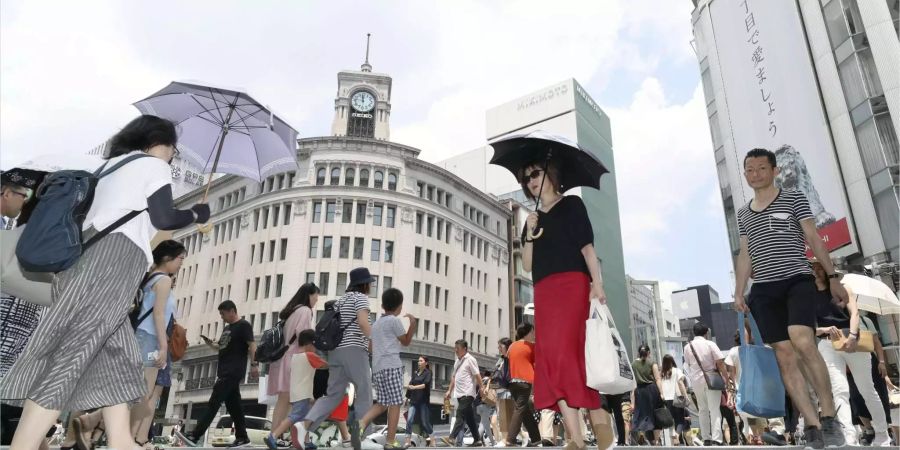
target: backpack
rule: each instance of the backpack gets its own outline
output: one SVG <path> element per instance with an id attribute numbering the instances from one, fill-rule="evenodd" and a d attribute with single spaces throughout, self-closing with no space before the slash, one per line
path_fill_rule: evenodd
<path id="1" fill-rule="evenodd" d="M 255 361 L 262 363 L 271 363 L 281 359 L 291 344 L 293 344 L 298 336 L 294 335 L 286 346 L 284 342 L 284 329 L 285 321 L 280 320 L 272 327 L 264 331 L 261 336 L 255 355 Z"/>
<path id="2" fill-rule="evenodd" d="M 133 299 L 129 312 L 129 320 L 133 330 L 136 330 L 141 323 L 153 312 L 153 307 L 149 308 L 147 312 L 141 315 L 141 312 L 144 300 L 146 295 L 144 291 L 145 286 L 149 284 L 153 279 L 166 274 L 159 272 L 151 274 L 147 273 L 139 286 L 138 291 Z"/>
<path id="3" fill-rule="evenodd" d="M 334 350 L 341 343 L 346 327 L 341 327 L 341 316 L 336 299 L 325 303 L 324 312 L 322 316 L 316 325 L 314 345 L 319 351 L 327 351 Z"/>
<path id="4" fill-rule="evenodd" d="M 173 315 L 172 322 L 171 333 L 169 334 L 168 343 L 168 352 L 173 362 L 179 361 L 184 357 L 188 344 L 187 345 L 186 329 L 176 322 Z"/>
<path id="5" fill-rule="evenodd" d="M 82 235 L 82 225 L 92 205 L 95 189 L 98 181 L 128 163 L 137 159 L 152 156 L 142 153 L 124 158 L 109 169 L 104 170 L 108 162 L 104 164 L 93 173 L 80 170 L 61 170 L 48 175 L 35 192 L 39 200 L 16 246 L 16 256 L 21 267 L 27 271 L 58 273 L 71 267 L 86 250 L 95 243 L 146 210 L 132 211 L 102 230 L 84 243 Z"/>

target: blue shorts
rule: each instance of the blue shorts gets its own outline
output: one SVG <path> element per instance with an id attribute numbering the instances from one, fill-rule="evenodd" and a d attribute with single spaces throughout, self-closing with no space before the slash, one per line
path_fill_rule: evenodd
<path id="1" fill-rule="evenodd" d="M 158 340 L 156 336 L 152 335 L 144 330 L 140 329 L 135 331 L 135 336 L 139 349 L 143 368 L 150 368 L 155 367 L 156 357 L 151 358 L 147 356 L 148 354 L 159 350 L 158 345 Z"/>
<path id="2" fill-rule="evenodd" d="M 312 405 L 312 399 L 306 399 L 295 402 L 291 402 L 291 410 L 287 417 L 291 423 L 296 423 L 304 420 Z"/>

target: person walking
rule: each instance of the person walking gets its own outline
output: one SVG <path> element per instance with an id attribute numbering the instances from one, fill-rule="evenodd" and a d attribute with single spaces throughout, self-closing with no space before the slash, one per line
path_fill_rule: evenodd
<path id="1" fill-rule="evenodd" d="M 127 313 L 142 278 L 153 261 L 149 242 L 158 230 L 177 230 L 195 222 L 202 223 L 209 219 L 209 207 L 205 204 L 196 204 L 189 210 L 175 210 L 172 197 L 170 161 L 176 154 L 177 135 L 173 122 L 146 114 L 133 120 L 112 138 L 106 167 L 111 168 L 128 159 L 119 169 L 100 179 L 96 186 L 92 203 L 83 223 L 84 239 L 89 238 L 131 212 L 147 209 L 111 232 L 85 251 L 73 266 L 57 274 L 53 282 L 53 304 L 44 315 L 27 347 L 0 384 L 0 399 L 24 406 L 20 427 L 12 441 L 11 448 L 36 448 L 61 412 L 102 408 L 110 447 L 125 449 L 134 447 L 127 404 L 143 397 L 147 388 L 133 331 L 128 324 Z"/>
<path id="2" fill-rule="evenodd" d="M 535 337 L 534 328 L 531 324 L 524 323 L 517 328 L 516 335 L 516 341 L 510 345 L 508 353 L 510 380 L 508 387 L 515 405 L 506 435 L 505 446 L 511 447 L 516 446 L 516 440 L 521 430 L 523 424 L 529 436 L 528 446 L 541 446 L 541 437 L 537 421 L 535 420 L 534 407 L 531 397 L 533 391 L 535 358 L 534 351 L 534 341 Z"/>
<path id="3" fill-rule="evenodd" d="M 495 406 L 490 405 L 479 399 L 476 408 L 476 412 L 480 425 L 480 434 L 486 438 L 488 444 L 492 447 L 496 446 L 495 438 L 492 426 L 492 419 L 495 413 Z M 488 369 L 481 372 L 482 380 L 482 384 L 479 393 L 483 393 L 490 389 L 491 378 L 492 374 Z"/>
<path id="4" fill-rule="evenodd" d="M 654 421 L 654 411 L 663 405 L 662 388 L 659 367 L 650 357 L 650 347 L 646 344 L 642 344 L 638 350 L 638 357 L 632 364 L 637 386 L 634 391 L 632 403 L 633 407 L 631 434 L 643 433 L 646 439 L 654 445 L 659 445 L 659 432 L 656 428 Z M 635 436 L 634 441 L 639 440 Z"/>
<path id="5" fill-rule="evenodd" d="M 499 356 L 493 373 L 491 376 L 491 385 L 494 389 L 496 393 L 496 409 L 494 432 L 501 446 L 507 441 L 506 435 L 514 408 L 515 408 L 511 394 L 508 389 L 510 374 L 508 355 L 509 348 L 513 342 L 510 338 L 505 337 L 498 340 L 498 350 Z"/>
<path id="6" fill-rule="evenodd" d="M 454 423 L 449 436 L 442 439 L 447 446 L 455 446 L 454 438 L 463 430 L 462 426 L 467 426 L 473 437 L 473 443 L 468 447 L 482 447 L 485 443 L 480 435 L 478 422 L 475 417 L 475 398 L 478 394 L 478 390 L 482 380 L 476 359 L 468 351 L 468 342 L 462 339 L 455 341 L 454 350 L 457 358 L 450 381 L 450 385 L 445 395 L 445 399 L 452 397 L 456 399 L 458 404 Z"/>
<path id="7" fill-rule="evenodd" d="M 816 449 L 843 446 L 846 440 L 840 424 L 835 418 L 836 410 L 826 363 L 818 349 L 815 338 L 817 294 L 810 264 L 806 256 L 807 242 L 813 254 L 822 264 L 833 298 L 841 308 L 848 302 L 848 294 L 840 282 L 840 274 L 836 273 L 824 242 L 817 232 L 816 222 L 808 201 L 801 191 L 780 189 L 773 182 L 780 173 L 775 154 L 769 150 L 756 148 L 748 152 L 744 159 L 744 173 L 746 181 L 754 191 L 754 198 L 737 212 L 740 249 L 736 264 L 735 311 L 751 311 L 759 326 L 764 343 L 771 345 L 775 352 L 786 390 L 804 419 L 807 447 Z M 814 406 L 807 389 L 807 383 L 812 385 L 819 403 L 818 408 Z M 744 292 L 752 271 L 754 281 L 748 298 L 745 302 Z"/>
<path id="8" fill-rule="evenodd" d="M 834 304 L 825 269 L 819 261 L 814 261 L 812 265 L 817 292 L 819 296 L 816 333 L 819 338 L 818 349 L 826 363 L 837 414 L 837 419 L 841 424 L 847 445 L 859 445 L 859 440 L 851 412 L 850 389 L 847 374 L 849 370 L 871 416 L 871 421 L 875 434 L 871 445 L 876 447 L 891 446 L 891 441 L 887 427 L 887 418 L 884 412 L 881 399 L 874 385 L 872 374 L 871 353 L 857 350 L 860 330 L 866 329 L 861 322 L 855 294 L 848 288 L 848 302 L 843 308 Z M 841 348 L 835 349 L 831 341 L 844 338 Z"/>
<path id="9" fill-rule="evenodd" d="M 217 414 L 220 406 L 224 403 L 234 425 L 235 437 L 232 447 L 246 446 L 249 442 L 244 412 L 241 403 L 240 386 L 246 374 L 248 361 L 251 367 L 250 372 L 252 377 L 259 377 L 258 364 L 255 360 L 256 345 L 252 325 L 238 315 L 236 306 L 232 300 L 225 300 L 218 307 L 219 314 L 226 325 L 218 342 L 214 342 L 208 337 L 201 335 L 207 346 L 218 352 L 217 378 L 212 390 L 205 413 L 198 421 L 191 434 L 177 433 L 178 437 L 189 447 L 198 447 L 202 445 L 203 436 Z"/>
<path id="10" fill-rule="evenodd" d="M 417 424 L 421 427 L 421 431 L 426 439 L 427 445 L 432 446 L 436 444 L 433 439 L 433 429 L 430 417 L 430 402 L 431 388 L 433 381 L 433 375 L 431 371 L 428 358 L 425 356 L 419 356 L 417 363 L 417 371 L 413 374 L 407 387 L 407 397 L 409 400 L 409 408 L 407 412 L 407 437 L 405 446 L 409 447 L 412 443 L 412 431 L 413 425 Z"/>
<path id="11" fill-rule="evenodd" d="M 727 384 L 729 378 L 724 363 L 724 356 L 714 341 L 708 340 L 709 328 L 701 322 L 696 322 L 693 327 L 694 338 L 684 348 L 684 365 L 687 376 L 696 397 L 699 412 L 701 435 L 704 445 L 722 445 L 723 437 L 721 426 L 722 420 L 720 409 L 722 391 Z M 708 378 L 715 378 L 718 374 L 724 381 L 723 386 L 710 385 Z"/>
<path id="12" fill-rule="evenodd" d="M 314 429 L 333 412 L 344 399 L 349 383 L 355 384 L 355 397 L 351 416 L 347 419 L 352 445 L 355 450 L 360 450 L 360 435 L 365 430 L 359 428 L 359 419 L 365 416 L 372 404 L 371 394 L 372 390 L 371 375 L 369 364 L 369 344 L 368 339 L 371 334 L 369 295 L 372 283 L 376 281 L 367 268 L 362 267 L 351 270 L 349 284 L 344 295 L 336 302 L 335 307 L 340 314 L 340 322 L 343 335 L 339 345 L 326 356 L 329 367 L 327 394 L 317 400 L 302 423 L 304 431 Z"/>
<path id="13" fill-rule="evenodd" d="M 587 386 L 584 352 L 586 321 L 589 314 L 590 299 L 596 299 L 605 305 L 606 299 L 600 267 L 593 244 L 594 238 L 593 229 L 584 204 L 578 196 L 562 196 L 558 168 L 553 161 L 540 160 L 525 165 L 518 175 L 524 193 L 531 201 L 540 198 L 540 209 L 528 216 L 522 235 L 524 270 L 532 272 L 534 281 L 535 319 L 535 359 L 534 403 L 537 409 L 552 409 L 562 414 L 567 436 L 567 450 L 583 449 L 585 445 L 579 408 L 589 409 L 592 427 L 598 430 L 610 422 L 608 413 L 602 409 L 600 393 Z M 543 231 L 539 238 L 532 237 L 539 226 Z"/>
<path id="14" fill-rule="evenodd" d="M 675 400 L 680 397 L 685 399 L 689 398 L 687 390 L 682 380 L 683 376 L 683 372 L 678 368 L 673 356 L 667 353 L 663 358 L 660 374 L 661 390 L 663 400 L 667 408 L 670 412 L 676 425 L 668 430 L 675 446 L 680 442 L 686 444 L 687 440 L 683 437 L 684 429 L 685 408 L 675 406 Z"/>
<path id="15" fill-rule="evenodd" d="M 280 321 L 284 321 L 283 333 L 288 344 L 288 349 L 280 359 L 271 363 L 268 368 L 267 395 L 278 397 L 273 412 L 273 423 L 279 424 L 286 418 L 291 407 L 290 394 L 291 366 L 292 356 L 303 351 L 300 346 L 290 345 L 299 335 L 302 331 L 315 328 L 314 310 L 319 294 L 319 288 L 313 283 L 304 283 L 297 291 L 291 299 L 280 312 L 278 317 Z"/>

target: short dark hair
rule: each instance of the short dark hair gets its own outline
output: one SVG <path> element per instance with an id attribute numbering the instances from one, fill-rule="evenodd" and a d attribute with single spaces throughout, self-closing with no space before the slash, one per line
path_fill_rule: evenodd
<path id="1" fill-rule="evenodd" d="M 501 346 L 502 345 L 508 350 L 511 344 L 512 344 L 512 340 L 509 337 L 506 337 L 499 339 L 498 342 Z"/>
<path id="2" fill-rule="evenodd" d="M 382 297 L 382 307 L 385 311 L 390 312 L 394 311 L 403 304 L 403 296 L 402 292 L 398 289 L 394 288 L 389 288 L 383 292 Z"/>
<path id="3" fill-rule="evenodd" d="M 528 188 L 528 181 L 523 180 L 526 174 L 526 170 L 530 167 L 538 167 L 542 170 L 545 170 L 545 174 L 541 175 L 546 177 L 543 183 L 549 183 L 554 187 L 556 191 L 560 191 L 562 187 L 559 182 L 560 178 L 560 174 L 558 166 L 552 161 L 547 161 L 544 157 L 530 162 L 523 165 L 516 174 L 521 187 L 526 197 L 527 198 L 533 201 L 537 199 L 531 194 Z"/>
<path id="4" fill-rule="evenodd" d="M 235 311 L 236 313 L 237 309 L 235 303 L 231 300 L 225 300 L 218 305 L 218 311 Z"/>
<path id="5" fill-rule="evenodd" d="M 297 335 L 297 342 L 298 346 L 305 346 L 313 343 L 316 337 L 314 329 L 306 329 L 302 331 Z"/>
<path id="6" fill-rule="evenodd" d="M 772 168 L 775 168 L 777 165 L 777 159 L 775 153 L 769 150 L 762 148 L 754 148 L 747 153 L 745 157 L 743 163 L 745 167 L 748 159 L 751 158 L 766 157 Z"/>
<path id="7" fill-rule="evenodd" d="M 708 333 L 709 329 L 708 326 L 703 323 L 698 321 L 693 326 L 692 330 L 695 337 L 700 336 L 704 336 Z"/>
<path id="8" fill-rule="evenodd" d="M 468 345 L 467 341 L 463 339 L 458 339 L 460 340 L 455 341 L 455 345 L 467 350 L 468 349 Z"/>
<path id="9" fill-rule="evenodd" d="M 173 240 L 165 240 L 161 242 L 153 249 L 152 254 L 154 260 L 154 264 L 157 266 L 173 260 L 181 255 L 186 253 L 187 251 L 184 245 L 177 241 Z"/>
<path id="10" fill-rule="evenodd" d="M 521 340 L 530 333 L 534 329 L 533 325 L 527 323 L 523 323 L 517 327 L 516 334 L 516 340 Z"/>
<path id="11" fill-rule="evenodd" d="M 135 150 L 145 151 L 150 148 L 157 145 L 176 145 L 178 138 L 175 125 L 172 121 L 152 115 L 141 115 L 130 122 L 111 138 L 107 158 L 111 158 L 125 154 Z"/>

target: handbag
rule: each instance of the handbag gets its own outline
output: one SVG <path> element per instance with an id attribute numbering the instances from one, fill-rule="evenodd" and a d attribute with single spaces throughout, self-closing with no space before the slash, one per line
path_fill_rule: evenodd
<path id="1" fill-rule="evenodd" d="M 654 429 L 665 429 L 673 427 L 675 423 L 673 417 L 671 413 L 667 407 L 663 406 L 654 410 L 653 415 Z"/>
<path id="2" fill-rule="evenodd" d="M 871 353 L 875 351 L 874 340 L 874 332 L 860 329 L 855 352 L 862 353 Z M 832 339 L 831 342 L 834 349 L 838 351 L 842 351 L 842 348 L 849 334 L 849 329 L 848 329 L 840 330 L 840 337 Z M 843 331 L 846 330 L 846 335 Z"/>
<path id="3" fill-rule="evenodd" d="M 744 333 L 739 333 L 740 345 L 738 352 L 741 369 L 740 379 L 738 383 L 738 390 L 734 401 L 737 410 L 755 417 L 770 418 L 783 417 L 785 413 L 785 390 L 774 350 L 762 344 L 763 340 L 752 314 L 747 317 L 755 344 L 747 344 Z M 745 324 L 743 312 L 738 312 L 738 324 Z"/>
<path id="4" fill-rule="evenodd" d="M 495 389 L 489 386 L 490 380 L 486 379 L 480 390 L 480 395 L 482 403 L 493 408 L 496 404 L 497 400 L 497 394 Z"/>
<path id="5" fill-rule="evenodd" d="M 707 371 L 703 368 L 702 364 L 691 341 L 689 345 L 696 361 L 702 372 L 706 383 L 709 390 L 715 390 L 722 391 L 726 389 L 726 384 L 724 379 L 717 370 Z"/>
<path id="6" fill-rule="evenodd" d="M 51 286 L 54 277 L 54 273 L 42 272 L 30 272 L 22 269 L 16 256 L 15 250 L 20 237 L 27 225 L 23 225 L 14 229 L 0 231 L 0 285 L 4 293 L 18 298 L 27 302 L 43 306 L 48 306 L 52 305 Z"/>
<path id="7" fill-rule="evenodd" d="M 679 408 L 687 408 L 691 406 L 692 406 L 688 397 L 683 395 L 679 395 L 674 398 L 673 402 L 673 406 Z"/>
<path id="8" fill-rule="evenodd" d="M 589 316 L 586 321 L 585 342 L 584 354 L 587 386 L 604 394 L 622 394 L 634 390 L 637 386 L 633 370 L 624 345 L 607 306 L 602 304 L 597 300 L 591 300 Z"/>

